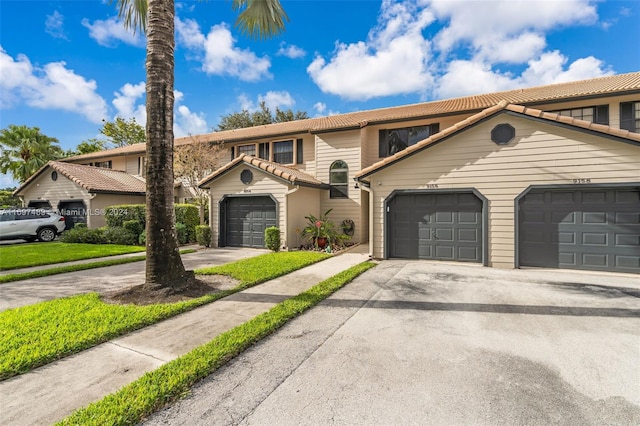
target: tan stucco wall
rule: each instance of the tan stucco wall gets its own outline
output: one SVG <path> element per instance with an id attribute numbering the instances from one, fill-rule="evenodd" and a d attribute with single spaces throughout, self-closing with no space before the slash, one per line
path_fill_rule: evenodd
<path id="1" fill-rule="evenodd" d="M 313 215 L 317 217 L 320 213 L 320 194 L 321 190 L 305 187 L 299 187 L 299 189 L 289 195 L 287 199 L 287 221 L 286 238 L 287 242 L 286 247 L 289 249 L 294 249 L 307 242 L 299 235 L 308 222 L 305 216 Z"/>
<path id="2" fill-rule="evenodd" d="M 375 257 L 383 257 L 384 215 L 383 209 L 385 200 L 394 189 L 433 189 L 436 185 L 438 191 L 445 191 L 449 188 L 475 188 L 489 200 L 489 228 L 487 232 L 489 240 L 489 266 L 513 268 L 515 246 L 514 199 L 531 185 L 573 185 L 575 179 L 589 179 L 592 184 L 640 182 L 640 147 L 629 144 L 528 119 L 502 114 L 472 128 L 368 177 L 373 193 L 373 251 Z M 490 141 L 490 130 L 499 123 L 510 123 L 516 130 L 516 137 L 509 145 L 501 147 Z"/>
<path id="3" fill-rule="evenodd" d="M 104 213 L 107 208 L 115 205 L 132 204 L 145 204 L 145 197 L 143 196 L 124 195 L 102 194 L 96 194 L 94 198 L 91 201 L 90 207 L 91 209 L 87 218 L 88 220 L 87 225 L 91 228 L 98 228 L 106 225 L 106 221 Z"/>

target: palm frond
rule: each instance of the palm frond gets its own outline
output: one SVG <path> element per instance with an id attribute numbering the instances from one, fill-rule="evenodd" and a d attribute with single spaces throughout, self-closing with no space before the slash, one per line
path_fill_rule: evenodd
<path id="1" fill-rule="evenodd" d="M 132 30 L 134 34 L 139 30 L 142 34 L 146 33 L 147 21 L 147 15 L 148 5 L 147 0 L 110 0 L 110 4 L 116 1 L 118 8 L 118 16 L 123 22 L 126 29 Z"/>
<path id="2" fill-rule="evenodd" d="M 235 24 L 243 34 L 255 39 L 267 39 L 280 34 L 285 30 L 285 21 L 288 22 L 289 18 L 281 5 L 279 0 L 233 0 L 232 7 L 234 11 L 241 11 L 237 19 Z"/>

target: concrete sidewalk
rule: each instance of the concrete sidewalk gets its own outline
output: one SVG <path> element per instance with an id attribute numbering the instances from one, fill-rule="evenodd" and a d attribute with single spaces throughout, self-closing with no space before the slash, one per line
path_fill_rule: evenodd
<path id="1" fill-rule="evenodd" d="M 302 292 L 316 284 L 336 274 L 368 259 L 365 246 L 363 250 L 357 250 L 342 254 L 196 309 L 58 361 L 0 383 L 0 425 L 42 425 L 55 423 L 70 414 L 75 410 L 114 392 L 143 375 L 209 341 L 218 335 L 266 311 L 279 302 Z"/>

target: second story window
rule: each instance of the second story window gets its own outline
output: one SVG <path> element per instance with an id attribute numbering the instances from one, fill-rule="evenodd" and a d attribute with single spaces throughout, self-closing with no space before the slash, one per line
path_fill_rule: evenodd
<path id="1" fill-rule="evenodd" d="M 287 140 L 289 141 L 273 142 L 273 161 L 277 163 L 284 164 L 292 164 L 294 151 L 293 144 L 293 140 Z"/>
<path id="2" fill-rule="evenodd" d="M 391 129 L 379 130 L 379 157 L 383 158 L 392 155 L 405 149 L 431 136 L 439 131 L 439 123 L 435 123 L 430 125 Z"/>
<path id="3" fill-rule="evenodd" d="M 620 104 L 620 128 L 626 130 L 637 133 L 640 133 L 640 101 L 636 102 L 626 102 Z"/>
<path id="4" fill-rule="evenodd" d="M 251 144 L 249 145 L 241 145 L 237 146 L 237 155 L 239 156 L 243 154 L 249 155 L 251 156 L 255 156 L 256 152 L 255 144 Z"/>
<path id="5" fill-rule="evenodd" d="M 89 164 L 95 167 L 112 169 L 112 161 L 104 161 L 102 162 L 96 162 Z"/>
<path id="6" fill-rule="evenodd" d="M 348 198 L 348 165 L 343 160 L 339 160 L 332 163 L 330 167 L 330 198 Z"/>
<path id="7" fill-rule="evenodd" d="M 609 110 L 608 105 L 600 105 L 598 106 L 579 108 L 551 111 L 549 111 L 560 115 L 591 122 L 598 124 L 609 125 Z"/>

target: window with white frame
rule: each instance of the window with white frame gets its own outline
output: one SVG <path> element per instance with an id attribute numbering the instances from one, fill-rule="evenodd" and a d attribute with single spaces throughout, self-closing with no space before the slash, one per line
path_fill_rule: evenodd
<path id="1" fill-rule="evenodd" d="M 237 145 L 231 147 L 231 159 L 235 158 L 243 154 L 254 156 L 265 160 L 283 164 L 302 164 L 303 160 L 303 139 L 294 140 L 289 140 Z"/>
<path id="2" fill-rule="evenodd" d="M 255 156 L 256 152 L 256 148 L 254 143 L 249 145 L 241 145 L 237 146 L 237 155 L 239 156 L 243 154 L 253 156 Z"/>
<path id="3" fill-rule="evenodd" d="M 348 167 L 347 163 L 341 160 L 337 160 L 332 163 L 330 167 L 330 198 L 334 199 L 337 198 L 348 198 Z"/>
<path id="4" fill-rule="evenodd" d="M 277 163 L 284 164 L 292 164 L 294 156 L 294 147 L 293 140 L 286 140 L 288 141 L 273 142 L 273 161 Z"/>

